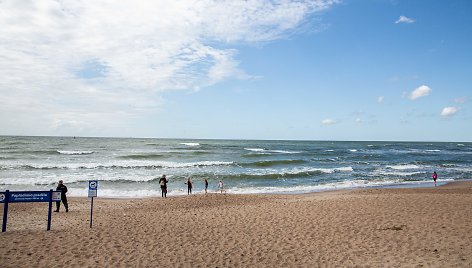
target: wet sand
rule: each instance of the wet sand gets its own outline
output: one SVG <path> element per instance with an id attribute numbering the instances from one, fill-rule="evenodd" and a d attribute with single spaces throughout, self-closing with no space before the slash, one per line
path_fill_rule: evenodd
<path id="1" fill-rule="evenodd" d="M 52 231 L 46 231 L 47 219 L 47 203 L 10 203 L 7 232 L 0 234 L 0 262 L 2 267 L 90 267 L 94 266 L 163 267 L 344 267 L 358 266 L 385 267 L 472 267 L 472 181 L 453 183 L 435 188 L 393 189 L 368 189 L 293 195 L 244 195 L 214 194 L 179 197 L 136 199 L 95 199 L 93 229 L 89 228 L 90 201 L 86 198 L 69 198 L 70 212 L 53 213 Z"/>

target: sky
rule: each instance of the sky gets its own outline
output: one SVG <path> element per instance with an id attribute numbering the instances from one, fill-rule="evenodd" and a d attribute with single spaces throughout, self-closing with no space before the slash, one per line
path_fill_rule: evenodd
<path id="1" fill-rule="evenodd" d="M 359 140 L 420 141 L 472 141 L 472 0 L 319 0 L 275 1 L 253 0 L 241 1 L 227 0 L 135 0 L 131 1 L 61 0 L 1 0 L 0 5 L 0 135 L 134 137 L 206 139 Z"/>

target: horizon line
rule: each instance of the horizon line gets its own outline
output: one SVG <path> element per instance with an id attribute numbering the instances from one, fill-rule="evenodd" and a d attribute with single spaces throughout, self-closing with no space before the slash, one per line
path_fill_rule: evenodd
<path id="1" fill-rule="evenodd" d="M 316 139 L 264 139 L 232 138 L 199 138 L 177 137 L 143 137 L 121 136 L 84 136 L 62 135 L 22 135 L 0 134 L 0 137 L 46 137 L 55 138 L 53 137 L 62 138 L 98 138 L 121 139 L 150 139 L 173 140 L 225 140 L 248 141 L 289 141 L 312 142 L 407 142 L 430 143 L 472 143 L 472 141 L 442 141 L 420 140 L 381 140 L 383 139 L 375 140 L 338 140 Z"/>

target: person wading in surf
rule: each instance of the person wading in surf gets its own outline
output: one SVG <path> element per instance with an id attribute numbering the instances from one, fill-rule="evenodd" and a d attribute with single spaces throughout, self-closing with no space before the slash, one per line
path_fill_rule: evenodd
<path id="1" fill-rule="evenodd" d="M 204 187 L 205 195 L 207 193 L 208 185 L 208 181 L 205 177 L 204 182 Z"/>
<path id="2" fill-rule="evenodd" d="M 160 186 L 161 190 L 161 193 L 162 197 L 166 198 L 167 192 L 167 186 L 168 180 L 166 179 L 166 175 L 162 175 L 162 176 L 159 181 Z"/>
<path id="3" fill-rule="evenodd" d="M 437 175 L 436 171 L 434 171 L 432 175 L 432 177 L 434 181 L 434 185 L 436 188 Z"/>
<path id="4" fill-rule="evenodd" d="M 193 183 L 191 179 L 189 177 L 187 181 L 185 184 L 187 184 L 188 190 L 188 195 L 190 195 L 192 193 Z"/>

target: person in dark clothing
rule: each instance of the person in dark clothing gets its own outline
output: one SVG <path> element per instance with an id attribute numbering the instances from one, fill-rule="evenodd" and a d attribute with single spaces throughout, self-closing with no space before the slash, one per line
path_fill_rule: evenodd
<path id="1" fill-rule="evenodd" d="M 193 183 L 191 179 L 189 177 L 186 183 L 188 187 L 188 195 L 190 195 L 192 193 Z"/>
<path id="2" fill-rule="evenodd" d="M 167 191 L 167 186 L 168 180 L 166 179 L 166 175 L 162 175 L 162 176 L 159 181 L 159 182 L 161 189 L 161 193 L 162 197 L 165 197 L 166 199 Z"/>
<path id="3" fill-rule="evenodd" d="M 62 204 L 63 203 L 67 213 L 68 211 L 68 204 L 66 194 L 68 190 L 66 186 L 64 185 L 62 180 L 59 180 L 58 185 L 56 189 L 57 191 L 61 191 L 61 197 L 61 201 L 58 201 L 56 203 L 56 208 L 55 212 L 59 212 L 60 206 L 60 204 L 62 200 Z"/>
<path id="4" fill-rule="evenodd" d="M 208 185 L 208 180 L 206 179 L 204 179 L 204 185 L 205 195 L 207 193 Z"/>

